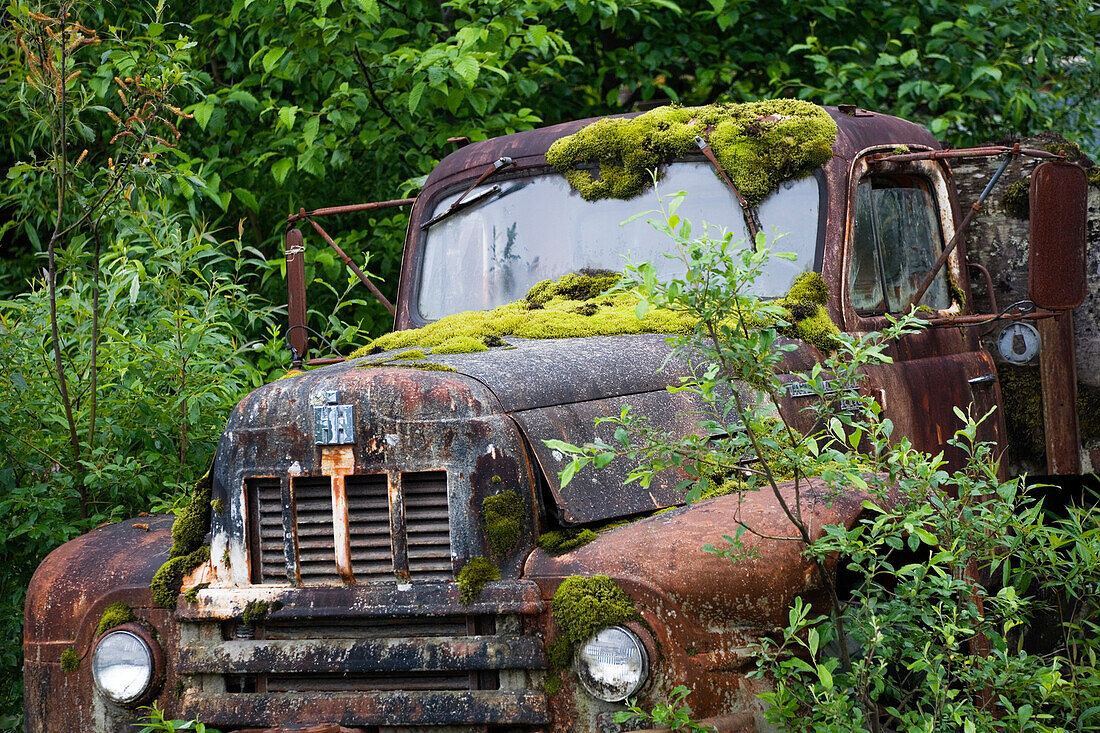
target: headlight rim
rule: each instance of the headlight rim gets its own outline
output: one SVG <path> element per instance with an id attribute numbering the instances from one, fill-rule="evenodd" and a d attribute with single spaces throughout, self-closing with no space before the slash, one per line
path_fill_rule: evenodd
<path id="1" fill-rule="evenodd" d="M 598 629 L 589 637 L 577 645 L 574 651 L 572 669 L 574 674 L 583 690 L 594 699 L 609 703 L 621 703 L 638 695 L 646 686 L 650 680 L 651 664 L 651 651 L 642 633 L 631 624 L 612 624 Z M 611 629 L 616 629 L 624 633 L 634 644 L 641 658 L 641 670 L 637 683 L 629 687 L 626 693 L 620 697 L 609 699 L 589 685 L 585 675 L 581 671 L 580 653 L 582 648 L 601 633 Z"/>
<path id="2" fill-rule="evenodd" d="M 144 624 L 137 622 L 128 622 L 111 628 L 96 637 L 90 654 L 92 679 L 96 691 L 112 704 L 128 708 L 135 708 L 152 700 L 163 686 L 163 676 L 165 668 L 163 650 L 148 628 Z M 95 655 L 103 641 L 111 634 L 125 632 L 135 637 L 145 645 L 149 652 L 152 666 L 148 681 L 143 689 L 137 696 L 125 701 L 117 700 L 100 685 L 95 673 Z"/>

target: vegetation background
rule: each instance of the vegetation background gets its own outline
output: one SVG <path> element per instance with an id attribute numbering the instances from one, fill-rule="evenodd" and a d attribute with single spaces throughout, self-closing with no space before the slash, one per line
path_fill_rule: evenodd
<path id="1" fill-rule="evenodd" d="M 290 361 L 283 343 L 281 234 L 290 211 L 415 194 L 427 171 L 451 149 L 446 138 L 464 135 L 476 140 L 570 119 L 630 111 L 669 101 L 690 105 L 793 95 L 825 104 L 850 103 L 924 122 L 943 142 L 958 145 L 1053 129 L 1100 152 L 1100 9 L 1084 0 L 982 0 L 965 4 L 935 0 L 683 0 L 265 0 L 83 3 L 11 1 L 0 14 L 0 130 L 4 130 L 0 187 L 0 558 L 0 731 L 21 729 L 21 631 L 24 588 L 38 562 L 56 546 L 102 523 L 171 507 L 208 464 L 228 410 L 245 392 L 278 374 Z M 312 325 L 342 349 L 392 325 L 384 308 L 367 300 L 332 252 L 314 247 L 308 254 Z M 390 213 L 344 217 L 338 241 L 394 297 L 405 219 Z"/>

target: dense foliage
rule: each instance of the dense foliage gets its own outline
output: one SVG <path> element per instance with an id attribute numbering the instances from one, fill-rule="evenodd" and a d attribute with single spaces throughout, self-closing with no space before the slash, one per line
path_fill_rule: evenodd
<path id="1" fill-rule="evenodd" d="M 415 194 L 420 180 L 448 150 L 448 136 L 482 138 L 562 120 L 631 110 L 663 98 L 691 105 L 792 95 L 823 103 L 849 102 L 914 118 L 953 144 L 1051 128 L 1073 133 L 1095 152 L 1097 71 L 1096 44 L 1100 18 L 1090 2 L 1014 0 L 888 2 L 817 0 L 673 2 L 669 0 L 407 0 L 253 0 L 102 4 L 13 0 L 3 10 L 0 128 L 6 131 L 0 201 L 0 554 L 9 559 L 0 587 L 0 730 L 19 728 L 22 589 L 40 558 L 58 544 L 102 522 L 169 505 L 205 469 L 227 409 L 242 393 L 288 362 L 273 308 L 282 301 L 280 233 L 290 210 Z M 342 348 L 392 325 L 383 308 L 363 296 L 335 255 L 307 239 L 312 325 Z M 346 216 L 337 227 L 341 245 L 394 295 L 404 214 Z"/>
<path id="2" fill-rule="evenodd" d="M 578 470 L 593 470 L 618 459 L 635 462 L 629 477 L 645 486 L 658 473 L 676 465 L 685 471 L 689 498 L 760 491 L 773 497 L 786 519 L 730 512 L 730 534 L 703 548 L 737 563 L 761 560 L 780 542 L 798 542 L 813 571 L 803 598 L 794 598 L 786 627 L 759 640 L 756 675 L 775 686 L 763 694 L 767 720 L 788 733 L 978 732 L 1023 731 L 1062 733 L 1100 728 L 1100 677 L 1097 673 L 1100 615 L 1094 592 L 1100 577 L 1100 508 L 1045 507 L 1027 494 L 1021 477 L 1002 481 L 996 447 L 978 440 L 981 421 L 991 418 L 954 407 L 958 427 L 946 441 L 963 456 L 956 464 L 914 448 L 908 437 L 897 435 L 882 403 L 859 388 L 866 370 L 891 363 L 891 343 L 919 331 L 922 323 L 914 313 L 891 321 L 881 333 L 838 334 L 836 351 L 802 375 L 814 397 L 809 421 L 780 411 L 787 385 L 780 380 L 783 357 L 798 346 L 779 340 L 774 301 L 761 301 L 750 289 L 771 255 L 762 233 L 754 250 L 708 228 L 701 236 L 675 214 L 684 193 L 671 197 L 655 224 L 672 238 L 671 256 L 683 264 L 684 274 L 662 282 L 649 262 L 628 269 L 620 286 L 639 294 L 650 307 L 692 314 L 698 324 L 692 333 L 674 339 L 676 354 L 692 366 L 672 391 L 691 392 L 698 400 L 700 436 L 667 432 L 630 410 L 599 420 L 613 428 L 613 438 L 576 447 L 553 439 L 547 445 L 572 457 L 560 473 L 563 489 Z M 681 689 L 646 712 L 635 703 L 615 717 L 620 723 L 636 718 L 677 729 L 696 730 Z M 852 525 L 819 525 L 822 505 L 861 493 L 863 512 Z M 760 572 L 762 561 L 742 572 Z M 845 407 L 830 395 L 845 394 Z"/>

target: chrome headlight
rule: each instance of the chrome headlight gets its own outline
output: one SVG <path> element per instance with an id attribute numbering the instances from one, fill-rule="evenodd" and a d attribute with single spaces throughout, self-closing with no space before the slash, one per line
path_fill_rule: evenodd
<path id="1" fill-rule="evenodd" d="M 635 633 L 623 626 L 612 626 L 599 631 L 578 647 L 574 659 L 574 670 L 583 688 L 595 698 L 609 702 L 621 701 L 636 694 L 645 682 L 648 675 L 648 658 L 644 645 Z"/>
<path id="2" fill-rule="evenodd" d="M 112 701 L 121 704 L 133 703 L 141 698 L 149 689 L 153 681 L 155 668 L 153 652 L 148 643 L 135 633 L 125 630 L 116 630 L 105 634 L 98 643 L 94 651 L 92 663 L 93 680 L 100 691 Z"/>

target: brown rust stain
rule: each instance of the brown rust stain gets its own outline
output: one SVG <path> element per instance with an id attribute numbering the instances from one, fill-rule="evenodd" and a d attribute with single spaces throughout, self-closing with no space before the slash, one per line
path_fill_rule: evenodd
<path id="1" fill-rule="evenodd" d="M 331 477 L 333 515 L 334 547 L 337 569 L 342 581 L 347 584 L 355 584 L 351 561 L 350 537 L 348 530 L 348 512 L 345 481 L 346 476 L 355 474 L 355 464 L 354 447 L 350 445 L 326 447 L 321 449 L 321 460 L 322 474 Z"/>

